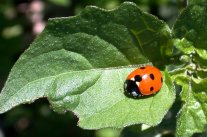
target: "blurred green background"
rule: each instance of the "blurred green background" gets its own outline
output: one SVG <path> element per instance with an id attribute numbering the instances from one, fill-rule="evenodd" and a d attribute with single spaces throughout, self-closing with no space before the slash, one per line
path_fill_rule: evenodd
<path id="1" fill-rule="evenodd" d="M 93 5 L 107 9 L 112 9 L 120 5 L 120 4 L 126 0 L 44 0 L 1 0 L 0 3 L 0 90 L 1 90 L 12 66 L 18 58 L 30 44 L 34 39 L 44 28 L 47 23 L 48 18 L 59 17 L 66 17 L 75 15 L 82 11 L 86 5 Z M 123 136 L 121 137 L 148 136 L 174 136 L 175 128 L 175 117 L 179 107 L 179 103 L 175 104 L 171 110 L 166 116 L 163 122 L 158 127 L 148 127 L 145 125 L 141 125 L 131 126 L 124 129 L 115 129 L 89 130 L 84 130 L 78 127 L 77 124 L 78 120 L 76 116 L 69 112 L 65 114 L 58 114 L 50 110 L 48 101 L 45 99 L 41 99 L 29 105 L 22 105 L 4 114 L 0 115 L 0 137 L 37 137 L 41 136 L 48 137 L 113 137 Z M 131 0 L 135 3 L 143 10 L 152 14 L 165 21 L 166 21 L 171 28 L 180 11 L 185 5 L 185 1 L 167 0 Z M 144 129 L 145 131 L 139 132 Z"/>

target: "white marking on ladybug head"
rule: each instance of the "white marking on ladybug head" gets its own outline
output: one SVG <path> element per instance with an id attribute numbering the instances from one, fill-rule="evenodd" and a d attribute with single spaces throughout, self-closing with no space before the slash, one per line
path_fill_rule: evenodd
<path id="1" fill-rule="evenodd" d="M 129 80 L 135 81 L 135 78 L 133 77 Z"/>
<path id="2" fill-rule="evenodd" d="M 136 82 L 136 85 L 139 87 L 140 82 Z"/>

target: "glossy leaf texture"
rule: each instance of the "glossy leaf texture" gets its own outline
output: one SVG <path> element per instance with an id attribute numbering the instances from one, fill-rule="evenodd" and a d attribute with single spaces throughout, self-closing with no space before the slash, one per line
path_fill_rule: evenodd
<path id="1" fill-rule="evenodd" d="M 149 125 L 155 125 L 160 122 L 174 101 L 174 89 L 171 80 L 166 71 L 163 71 L 164 82 L 161 91 L 154 96 L 143 99 L 132 99 L 125 96 L 123 88 L 126 77 L 137 66 L 150 63 L 161 64 L 158 62 L 164 62 L 164 57 L 170 53 L 172 44 L 170 30 L 166 24 L 153 16 L 143 12 L 134 3 L 125 3 L 115 10 L 108 11 L 94 7 L 88 7 L 76 17 L 50 19 L 46 28 L 18 60 L 12 69 L 4 88 L 0 96 L 0 113 L 3 113 L 20 104 L 32 102 L 39 98 L 46 97 L 49 101 L 53 109 L 58 112 L 73 111 L 79 118 L 79 125 L 84 128 L 89 129 L 96 129 L 106 127 L 121 127 L 138 123 L 145 123 Z"/>
<path id="2" fill-rule="evenodd" d="M 180 114 L 179 113 L 179 118 L 177 124 L 177 136 L 182 136 L 184 137 L 191 136 L 195 133 L 199 132 L 203 132 L 207 123 L 207 108 L 206 97 L 207 91 L 206 91 L 207 59 L 207 39 L 206 35 L 207 31 L 207 26 L 206 24 L 207 20 L 207 16 L 206 14 L 207 10 L 207 6 L 200 3 L 197 6 L 195 2 L 189 6 L 182 12 L 173 28 L 173 33 L 175 40 L 174 42 L 176 47 L 181 51 L 183 55 L 181 58 L 184 62 L 185 66 L 185 71 L 184 67 L 180 74 L 175 74 L 173 79 L 176 79 L 177 83 L 183 87 L 181 94 L 181 98 L 184 103 L 183 107 Z"/>

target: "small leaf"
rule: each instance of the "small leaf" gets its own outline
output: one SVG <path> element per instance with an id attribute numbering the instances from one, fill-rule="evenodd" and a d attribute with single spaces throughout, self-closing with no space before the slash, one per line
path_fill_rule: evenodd
<path id="1" fill-rule="evenodd" d="M 180 78 L 180 82 L 177 82 L 182 85 L 183 88 L 182 93 L 182 99 L 185 103 L 178 119 L 177 126 L 178 127 L 177 131 L 177 135 L 180 136 L 192 136 L 194 133 L 203 132 L 207 123 L 207 103 L 206 105 L 207 99 L 207 90 L 206 92 L 207 86 L 207 79 L 205 79 L 201 81 L 193 80 L 184 78 Z"/>
<path id="2" fill-rule="evenodd" d="M 177 48 L 185 54 L 191 54 L 195 52 L 195 50 L 193 46 L 193 43 L 192 43 L 188 41 L 184 38 L 183 39 L 179 40 L 181 39 L 176 39 L 175 38 L 174 43 L 176 47 Z"/>
<path id="3" fill-rule="evenodd" d="M 79 15 L 74 17 L 50 19 L 46 28 L 42 33 L 25 52 L 16 63 L 12 69 L 4 88 L 0 96 L 0 114 L 16 106 L 23 103 L 33 102 L 35 100 L 42 97 L 46 97 L 51 104 L 53 109 L 58 112 L 73 111 L 80 119 L 79 124 L 82 128 L 95 129 L 106 127 L 121 127 L 138 123 L 145 123 L 150 125 L 154 125 L 158 124 L 171 106 L 174 100 L 174 89 L 170 78 L 167 72 L 163 72 L 164 81 L 163 87 L 159 93 L 154 96 L 144 99 L 139 100 L 127 98 L 124 94 L 123 88 L 125 79 L 129 73 L 139 65 L 155 63 L 160 64 L 164 63 L 165 57 L 171 52 L 172 43 L 170 31 L 167 25 L 153 16 L 143 12 L 134 3 L 124 3 L 118 8 L 112 11 L 108 11 L 94 7 L 88 7 Z"/>
<path id="4" fill-rule="evenodd" d="M 71 0 L 47 0 L 57 5 L 62 6 L 67 6 L 71 4 Z"/>

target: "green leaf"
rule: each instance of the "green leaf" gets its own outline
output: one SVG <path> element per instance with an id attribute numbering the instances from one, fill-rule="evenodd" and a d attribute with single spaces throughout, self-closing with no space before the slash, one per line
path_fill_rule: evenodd
<path id="1" fill-rule="evenodd" d="M 207 1 L 207 0 L 188 0 L 188 5 L 197 5 L 201 4 L 206 5 Z"/>
<path id="2" fill-rule="evenodd" d="M 184 37 L 183 39 L 179 40 L 181 39 L 176 39 L 175 38 L 174 43 L 176 47 L 176 48 L 183 52 L 185 54 L 191 54 L 195 52 L 195 50 L 193 44 L 185 39 Z"/>
<path id="3" fill-rule="evenodd" d="M 110 126 L 111 127 L 121 127 L 137 123 L 145 123 L 149 125 L 157 125 L 157 123 L 161 122 L 162 118 L 159 114 L 165 114 L 171 105 L 174 99 L 174 94 L 172 84 L 170 78 L 166 72 L 165 75 L 165 84 L 163 84 L 162 90 L 155 96 L 147 99 L 139 100 L 129 99 L 124 96 L 119 98 L 120 100 L 117 99 L 118 94 L 117 95 L 109 96 L 108 94 L 107 98 L 110 100 L 115 100 L 115 98 L 117 98 L 116 102 L 112 105 L 110 105 L 110 103 L 102 102 L 106 104 L 107 107 L 98 112 L 96 111 L 103 105 L 95 107 L 94 106 L 95 111 L 93 110 L 95 113 L 94 112 L 92 116 L 89 112 L 86 117 L 84 113 L 80 113 L 81 112 L 75 109 L 74 113 L 79 113 L 81 117 L 80 118 L 79 124 L 80 126 L 90 128 L 90 129 L 106 127 Z M 86 102 L 90 102 L 90 104 L 89 104 L 91 107 L 98 103 L 99 101 L 103 102 L 101 101 L 103 100 L 101 96 L 97 101 L 98 102 L 91 102 L 89 101 L 91 100 L 93 96 L 90 98 L 88 97 Z M 103 118 L 108 120 L 108 122 L 106 126 L 106 122 L 103 122 Z M 117 88 L 119 87 L 115 87 L 115 89 Z M 92 126 L 95 125 L 96 127 Z"/>
<path id="4" fill-rule="evenodd" d="M 62 6 L 67 6 L 71 4 L 71 0 L 47 0 L 57 5 Z"/>
<path id="5" fill-rule="evenodd" d="M 192 80 L 187 78 L 181 77 L 180 78 L 178 83 L 183 86 L 182 95 L 182 99 L 185 103 L 181 110 L 180 115 L 177 122 L 177 136 L 188 137 L 192 136 L 194 133 L 203 132 L 207 123 L 207 89 L 207 79 L 206 79 L 199 81 L 195 79 Z"/>
<path id="6" fill-rule="evenodd" d="M 121 129 L 106 128 L 105 129 L 101 129 L 96 131 L 95 136 L 98 137 L 119 137 L 120 135 L 120 133 Z"/>
<path id="7" fill-rule="evenodd" d="M 180 39 L 179 43 L 175 43 L 178 44 L 176 47 L 180 47 L 182 46 L 188 49 L 188 50 L 185 51 L 187 52 L 190 50 L 191 53 L 194 50 L 201 58 L 206 59 L 207 59 L 207 54 L 206 56 L 207 50 L 207 45 L 206 47 L 207 41 L 206 37 L 207 29 L 207 24 L 206 26 L 207 16 L 206 14 L 207 10 L 207 6 L 198 5 L 194 5 L 186 8 L 181 14 L 177 20 L 175 25 L 174 26 L 173 31 L 174 37 Z M 181 46 L 178 45 L 181 44 Z"/>
<path id="8" fill-rule="evenodd" d="M 143 99 L 133 99 L 125 97 L 123 88 L 125 79 L 131 71 L 141 64 L 148 64 L 152 61 L 157 64 L 163 61 L 165 56 L 170 53 L 172 43 L 169 29 L 167 25 L 153 16 L 143 12 L 134 3 L 124 3 L 118 8 L 112 11 L 108 11 L 94 7 L 88 7 L 78 16 L 67 18 L 58 18 L 49 20 L 47 27 L 40 36 L 36 39 L 15 64 L 12 70 L 0 96 L 0 113 L 3 113 L 20 104 L 25 103 L 32 102 L 39 98 L 46 97 L 49 101 L 53 109 L 58 112 L 73 111 L 79 118 L 79 125 L 84 128 L 91 129 L 96 129 L 106 127 L 121 127 L 138 123 L 145 123 L 150 125 L 154 125 L 158 124 L 171 106 L 174 100 L 174 89 L 170 78 L 167 72 L 163 72 L 164 81 L 163 86 L 160 92 L 154 96 Z"/>
<path id="9" fill-rule="evenodd" d="M 183 74 L 179 73 L 175 73 L 175 76 L 172 76 L 178 84 L 182 86 L 181 98 L 184 103 L 180 114 L 177 123 L 177 135 L 180 136 L 185 137 L 191 136 L 195 133 L 199 132 L 203 132 L 207 123 L 206 118 L 207 114 L 206 93 L 207 93 L 206 88 L 207 81 L 206 78 L 206 74 L 207 63 L 206 65 L 207 58 L 206 54 L 207 46 L 206 48 L 207 41 L 206 37 L 207 29 L 206 20 L 207 22 L 207 16 L 206 14 L 207 10 L 207 6 L 204 4 L 192 3 L 196 1 L 191 1 L 191 3 L 181 14 L 177 20 L 174 26 L 173 31 L 173 35 L 176 40 L 175 41 L 176 47 L 186 55 L 186 71 L 183 72 Z"/>

